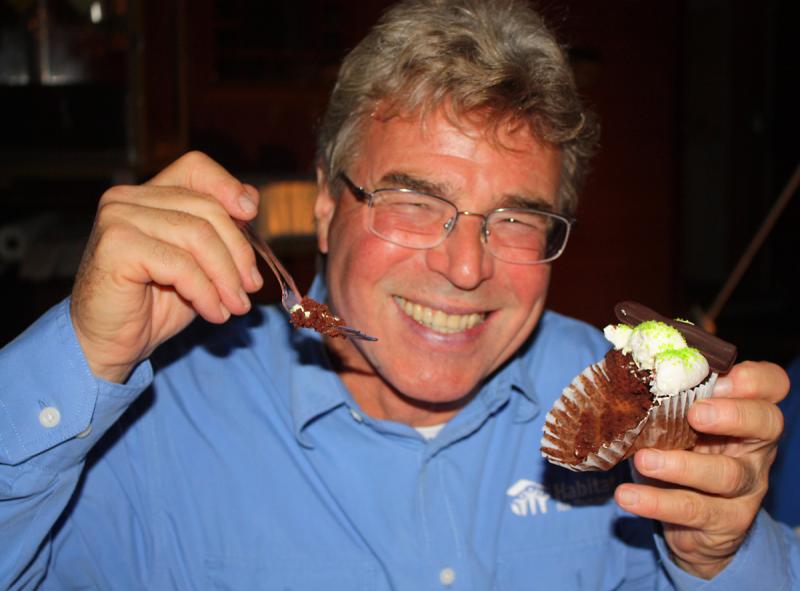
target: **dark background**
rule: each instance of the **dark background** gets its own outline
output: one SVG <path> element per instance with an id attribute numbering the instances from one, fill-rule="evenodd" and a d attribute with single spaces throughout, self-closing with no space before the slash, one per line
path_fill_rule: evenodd
<path id="1" fill-rule="evenodd" d="M 340 59 L 364 34 L 389 2 L 358 0 L 316 0 L 293 2 L 198 0 L 2 0 L 0 14 L 0 230 L 11 225 L 43 228 L 18 260 L 0 261 L 4 300 L 0 343 L 6 342 L 67 293 L 98 197 L 110 184 L 141 182 L 187 149 L 202 149 L 244 179 L 311 178 L 315 127 L 323 111 Z M 579 209 L 580 223 L 565 255 L 554 265 L 550 307 L 601 326 L 611 321 L 614 302 L 633 298 L 672 316 L 695 318 L 698 310 L 708 309 L 800 160 L 797 77 L 798 51 L 794 28 L 800 16 L 795 0 L 662 0 L 551 0 L 536 3 L 569 49 L 580 88 L 603 122 L 603 140 Z M 742 358 L 767 358 L 783 363 L 800 353 L 796 274 L 800 204 L 792 200 L 717 318 L 718 335 L 738 343 Z M 301 240 L 281 249 L 288 265 L 304 285 L 314 272 L 313 242 Z M 260 300 L 272 300 L 278 292 L 269 280 Z"/>

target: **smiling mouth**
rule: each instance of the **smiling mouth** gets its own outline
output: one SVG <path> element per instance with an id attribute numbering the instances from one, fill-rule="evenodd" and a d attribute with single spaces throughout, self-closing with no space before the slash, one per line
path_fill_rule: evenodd
<path id="1" fill-rule="evenodd" d="M 483 322 L 486 317 L 486 313 L 454 314 L 448 314 L 441 310 L 428 307 L 405 299 L 399 296 L 393 297 L 403 312 L 418 323 L 438 333 L 451 334 L 465 331 Z"/>

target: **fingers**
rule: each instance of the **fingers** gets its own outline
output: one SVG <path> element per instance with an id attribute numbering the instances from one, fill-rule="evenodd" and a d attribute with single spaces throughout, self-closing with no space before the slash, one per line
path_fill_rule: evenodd
<path id="1" fill-rule="evenodd" d="M 783 415 L 775 404 L 761 400 L 754 399 L 713 398 L 696 402 L 689 410 L 687 416 L 690 425 L 696 430 L 704 433 L 764 441 L 769 442 L 776 441 L 783 430 Z"/>
<path id="2" fill-rule="evenodd" d="M 197 257 L 208 259 L 208 265 L 201 265 L 210 272 L 225 275 L 230 266 L 226 257 L 224 261 L 218 256 L 222 245 L 238 271 L 238 279 L 233 280 L 232 288 L 243 286 L 246 291 L 256 291 L 262 286 L 263 280 L 258 271 L 254 253 L 246 239 L 219 202 L 213 197 L 177 187 L 154 187 L 143 190 L 133 187 L 116 187 L 106 192 L 101 201 L 100 215 L 106 214 L 136 225 L 145 233 L 150 233 L 156 238 L 187 248 Z M 223 265 L 215 270 L 213 262 Z M 122 210 L 109 212 L 114 206 Z"/>
<path id="3" fill-rule="evenodd" d="M 193 309 L 208 321 L 221 323 L 226 321 L 231 315 L 231 310 L 238 313 L 245 313 L 250 306 L 238 298 L 224 293 L 220 297 L 220 291 L 202 270 L 194 258 L 184 250 L 145 236 L 141 248 L 151 250 L 155 256 L 139 259 L 139 264 L 143 275 L 149 277 L 160 286 L 171 286 L 185 300 L 189 301 Z"/>
<path id="4" fill-rule="evenodd" d="M 251 219 L 257 214 L 258 192 L 251 186 L 245 186 L 219 164 L 201 152 L 194 151 L 186 154 L 167 167 L 145 184 L 151 186 L 163 186 L 182 187 L 198 193 L 210 195 L 217 199 L 231 216 L 245 220 Z"/>
<path id="5" fill-rule="evenodd" d="M 762 484 L 750 464 L 733 457 L 717 454 L 703 454 L 680 450 L 664 451 L 653 449 L 646 449 L 638 452 L 634 458 L 634 464 L 638 472 L 646 477 L 683 486 L 710 494 L 731 498 L 748 495 L 761 488 Z"/>
<path id="6" fill-rule="evenodd" d="M 103 219 L 110 227 L 125 226 L 130 228 L 123 243 L 126 256 L 133 263 L 130 272 L 124 264 L 117 267 L 124 279 L 140 283 L 154 282 L 175 287 L 179 294 L 190 301 L 209 302 L 197 310 L 207 319 L 216 320 L 214 312 L 209 317 L 209 307 L 215 299 L 217 309 L 222 305 L 224 311 L 242 314 L 250 309 L 250 301 L 246 294 L 239 269 L 230 250 L 213 225 L 205 219 L 182 211 L 166 210 L 153 217 L 149 208 L 136 204 L 114 202 L 103 206 Z M 251 285 L 255 280 L 248 273 L 245 277 Z M 142 274 L 141 270 L 151 270 L 153 275 Z M 239 258 L 247 257 L 244 250 Z"/>
<path id="7" fill-rule="evenodd" d="M 170 287 L 198 313 L 210 322 L 223 322 L 229 318 L 231 313 L 227 305 L 221 301 L 219 293 L 211 280 L 188 251 L 139 231 L 133 224 L 116 224 L 103 228 L 99 233 L 92 272 L 107 277 L 114 283 L 146 286 L 154 284 L 161 287 Z M 237 299 L 225 298 L 226 302 L 237 311 L 242 310 L 243 304 Z M 123 249 L 116 248 L 120 244 L 126 245 Z"/>
<path id="8" fill-rule="evenodd" d="M 700 493 L 683 489 L 671 489 L 639 484 L 625 484 L 619 486 L 615 492 L 615 499 L 622 508 L 637 515 L 667 523 L 704 531 L 710 534 L 722 531 L 743 532 L 748 529 L 757 508 L 757 503 L 752 511 L 743 509 L 736 504 L 704 495 Z"/>
<path id="9" fill-rule="evenodd" d="M 775 403 L 781 401 L 787 394 L 789 390 L 789 380 L 787 374 L 780 366 L 767 362 L 745 361 L 734 366 L 727 375 L 719 377 L 714 389 L 714 396 L 720 397 L 743 398 L 758 398 Z"/>

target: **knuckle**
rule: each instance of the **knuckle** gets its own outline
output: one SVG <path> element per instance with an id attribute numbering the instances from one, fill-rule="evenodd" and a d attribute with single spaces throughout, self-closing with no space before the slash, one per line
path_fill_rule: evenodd
<path id="1" fill-rule="evenodd" d="M 191 150 L 180 157 L 178 161 L 183 164 L 187 164 L 191 166 L 204 164 L 210 161 L 210 158 L 204 152 L 197 150 Z"/>
<path id="2" fill-rule="evenodd" d="M 128 209 L 127 205 L 120 201 L 116 200 L 108 200 L 101 203 L 98 208 L 97 217 L 100 222 L 105 222 L 118 219 L 124 219 L 123 211 Z"/>
<path id="3" fill-rule="evenodd" d="M 190 265 L 190 258 L 188 253 L 181 249 L 173 247 L 160 241 L 155 241 L 152 247 L 152 256 L 158 261 L 161 266 L 178 271 L 187 269 Z"/>
<path id="4" fill-rule="evenodd" d="M 742 404 L 738 404 L 738 401 L 730 401 L 733 403 L 728 405 L 731 416 L 732 423 L 736 429 L 742 429 L 747 425 L 749 417 L 748 409 Z"/>
<path id="5" fill-rule="evenodd" d="M 96 249 L 104 249 L 117 244 L 123 244 L 130 241 L 133 230 L 126 223 L 110 223 L 106 224 L 97 224 Z"/>
<path id="6" fill-rule="evenodd" d="M 198 193 L 199 200 L 198 205 L 205 216 L 210 219 L 229 220 L 230 217 L 225 208 L 219 200 L 213 196 L 205 193 Z"/>
<path id="7" fill-rule="evenodd" d="M 224 207 L 210 194 L 199 191 L 191 191 L 183 189 L 182 191 L 185 197 L 188 197 L 185 207 L 188 213 L 192 215 L 214 221 L 225 219 L 229 217 L 225 211 Z"/>
<path id="8" fill-rule="evenodd" d="M 779 366 L 770 362 L 757 362 L 748 360 L 739 364 L 732 369 L 731 374 L 734 380 L 736 391 L 740 397 L 760 398 L 767 399 L 777 402 L 785 397 L 789 391 L 790 385 L 788 374 Z"/>
<path id="9" fill-rule="evenodd" d="M 758 365 L 756 362 L 747 360 L 739 364 L 736 368 L 735 378 L 737 388 L 743 395 L 751 396 L 756 392 L 757 386 Z"/>
<path id="10" fill-rule="evenodd" d="M 232 248 L 232 253 L 235 259 L 255 263 L 255 257 L 254 250 L 242 235 L 241 239 L 237 238 Z"/>
<path id="11" fill-rule="evenodd" d="M 203 217 L 180 210 L 171 210 L 162 213 L 163 219 L 170 225 L 175 227 L 176 235 L 175 243 L 184 247 L 197 250 L 207 248 L 209 243 L 217 242 L 218 235 L 212 223 Z"/>
<path id="12" fill-rule="evenodd" d="M 109 188 L 102 194 L 99 201 L 98 208 L 100 208 L 111 203 L 129 201 L 132 190 L 132 187 L 125 185 L 117 185 Z"/>
<path id="13" fill-rule="evenodd" d="M 722 485 L 722 491 L 725 496 L 737 496 L 751 488 L 753 479 L 749 471 L 745 469 L 740 463 L 733 461 L 727 461 L 722 464 L 722 472 L 720 476 L 720 482 Z"/>
<path id="14" fill-rule="evenodd" d="M 702 526 L 707 520 L 706 516 L 698 497 L 694 495 L 686 494 L 681 496 L 677 506 L 679 514 L 682 518 L 683 523 L 690 526 L 697 527 Z"/>
<path id="15" fill-rule="evenodd" d="M 770 439 L 778 439 L 784 431 L 785 423 L 785 419 L 783 414 L 779 407 L 775 405 L 770 405 L 767 414 L 767 422 L 766 433 Z"/>
<path id="16" fill-rule="evenodd" d="M 776 456 L 777 449 L 773 447 L 766 454 L 766 459 L 761 465 L 754 469 L 755 474 L 753 480 L 753 484 L 751 490 L 752 496 L 757 499 L 759 503 L 766 495 L 769 489 L 770 468 Z"/>
<path id="17" fill-rule="evenodd" d="M 192 216 L 184 211 L 180 210 L 165 210 L 158 212 L 158 217 L 170 225 L 180 228 L 185 227 L 190 227 L 192 222 Z"/>
<path id="18" fill-rule="evenodd" d="M 218 253 L 222 253 L 225 247 L 225 243 L 216 226 L 208 220 L 202 217 L 187 216 L 188 220 L 187 226 L 188 228 L 186 247 L 197 257 L 204 259 L 207 255 L 216 258 Z"/>
<path id="19" fill-rule="evenodd" d="M 788 374 L 782 368 L 778 368 L 781 370 L 777 372 L 776 383 L 776 388 L 779 395 L 778 401 L 784 399 L 789 393 L 791 386 L 790 380 Z"/>
<path id="20" fill-rule="evenodd" d="M 219 238 L 217 232 L 212 223 L 203 218 L 197 217 L 192 217 L 189 224 L 194 240 L 199 247 L 209 243 L 209 241 L 215 241 Z"/>

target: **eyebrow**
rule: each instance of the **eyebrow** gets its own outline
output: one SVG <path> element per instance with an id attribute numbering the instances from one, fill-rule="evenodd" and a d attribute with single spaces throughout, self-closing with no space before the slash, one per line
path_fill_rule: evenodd
<path id="1" fill-rule="evenodd" d="M 542 197 L 535 197 L 523 195 L 511 194 L 503 196 L 497 208 L 508 208 L 531 209 L 552 213 L 557 213 L 556 207 L 549 201 Z"/>
<path id="2" fill-rule="evenodd" d="M 453 193 L 449 185 L 430 181 L 399 171 L 390 171 L 383 175 L 378 183 L 378 188 L 388 189 L 395 188 L 403 188 L 447 199 L 445 196 Z M 530 209 L 538 210 L 552 213 L 556 213 L 556 207 L 547 199 L 543 197 L 510 193 L 502 196 L 495 209 L 509 208 Z"/>
<path id="3" fill-rule="evenodd" d="M 400 171 L 390 171 L 382 176 L 378 183 L 378 187 L 387 189 L 396 188 L 404 188 L 441 197 L 449 193 L 447 184 L 442 184 L 425 180 Z"/>

